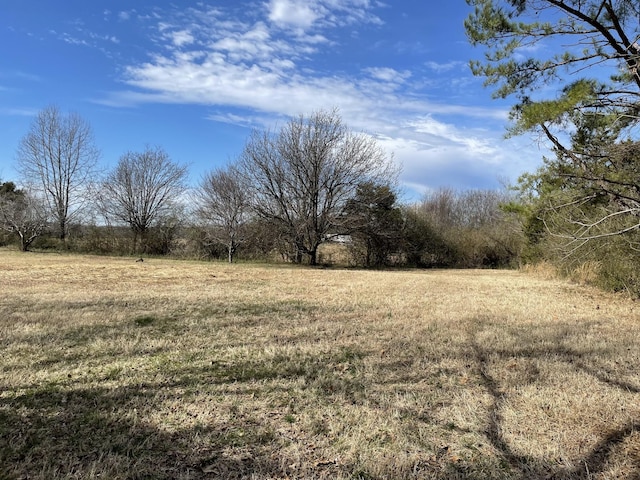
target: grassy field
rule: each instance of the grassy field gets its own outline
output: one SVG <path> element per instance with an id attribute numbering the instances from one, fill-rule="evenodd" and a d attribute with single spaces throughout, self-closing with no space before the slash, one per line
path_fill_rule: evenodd
<path id="1" fill-rule="evenodd" d="M 368 271 L 206 263 L 34 254 L 0 251 L 0 479 L 172 479 L 243 478 L 264 479 L 635 478 L 640 477 L 640 364 L 638 303 L 583 287 L 513 271 Z"/>

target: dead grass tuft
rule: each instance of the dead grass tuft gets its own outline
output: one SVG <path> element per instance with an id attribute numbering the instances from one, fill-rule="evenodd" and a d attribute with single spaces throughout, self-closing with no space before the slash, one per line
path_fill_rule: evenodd
<path id="1" fill-rule="evenodd" d="M 529 263 L 522 266 L 520 270 L 525 273 L 544 279 L 549 280 L 553 280 L 558 278 L 561 276 L 558 271 L 557 267 L 550 262 L 546 261 L 541 261 L 534 263 Z"/>
<path id="2" fill-rule="evenodd" d="M 582 285 L 595 285 L 602 269 L 602 263 L 598 261 L 588 261 L 581 263 L 570 271 L 568 277 L 575 282 Z"/>

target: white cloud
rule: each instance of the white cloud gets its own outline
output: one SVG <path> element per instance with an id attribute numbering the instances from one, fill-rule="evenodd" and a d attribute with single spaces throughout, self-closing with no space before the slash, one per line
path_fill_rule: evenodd
<path id="1" fill-rule="evenodd" d="M 432 61 L 429 61 L 424 64 L 429 68 L 437 73 L 445 73 L 454 70 L 462 69 L 467 68 L 468 64 L 459 61 L 455 61 L 440 63 Z"/>
<path id="2" fill-rule="evenodd" d="M 371 133 L 403 166 L 402 179 L 409 188 L 420 190 L 464 182 L 472 186 L 497 185 L 497 175 L 512 178 L 522 171 L 523 163 L 508 157 L 506 145 L 500 127 L 507 119 L 507 111 L 432 101 L 412 90 L 415 75 L 411 71 L 382 66 L 364 67 L 361 75 L 321 74 L 313 69 L 317 45 L 310 43 L 312 37 L 318 42 L 328 42 L 334 29 L 353 21 L 375 23 L 369 0 L 317 0 L 312 11 L 309 3 L 299 0 L 270 0 L 264 18 L 254 18 L 249 22 L 225 19 L 220 10 L 191 10 L 171 19 L 160 19 L 155 26 L 164 42 L 162 53 L 154 52 L 148 62 L 126 67 L 123 81 L 135 90 L 115 92 L 101 103 L 120 106 L 146 102 L 208 105 L 217 112 L 208 114 L 210 119 L 242 126 L 267 126 L 269 121 L 337 106 L 346 123 L 353 128 Z M 460 67 L 463 62 L 429 63 L 427 67 L 442 74 Z M 535 163 L 535 152 L 529 156 L 522 154 L 519 158 Z M 232 106 L 233 113 L 220 111 Z M 463 126 L 475 121 L 476 127 Z"/>
<path id="3" fill-rule="evenodd" d="M 350 79 L 318 76 L 302 67 L 298 62 L 314 54 L 318 44 L 328 41 L 322 32 L 334 28 L 326 19 L 354 9 L 363 10 L 362 17 L 372 8 L 367 0 L 318 0 L 312 12 L 309 3 L 301 0 L 270 0 L 268 18 L 299 27 L 310 27 L 323 11 L 324 20 L 314 27 L 317 31 L 302 35 L 299 31 L 284 32 L 261 18 L 251 24 L 225 18 L 219 9 L 189 9 L 172 18 L 160 19 L 156 25 L 162 39 L 169 40 L 168 52 L 164 54 L 154 53 L 150 62 L 125 68 L 127 83 L 151 94 L 154 99 L 160 97 L 173 102 L 201 103 L 211 105 L 235 105 L 272 113 L 295 114 L 332 104 L 345 105 L 361 103 L 364 97 Z M 378 68 L 370 70 L 371 75 L 400 81 L 411 73 Z M 113 97 L 109 101 L 122 101 Z M 125 98 L 132 98 L 128 92 Z"/>
<path id="4" fill-rule="evenodd" d="M 65 33 L 60 34 L 59 38 L 65 42 L 66 43 L 73 45 L 90 46 L 90 45 L 86 40 L 78 38 L 70 34 L 65 32 Z"/>
<path id="5" fill-rule="evenodd" d="M 74 27 L 71 32 L 64 31 L 62 32 L 51 28 L 48 33 L 59 40 L 71 45 L 95 48 L 101 51 L 109 57 L 110 53 L 107 48 L 104 43 L 115 45 L 120 44 L 120 39 L 111 33 L 106 34 L 97 32 L 88 28 L 80 21 L 73 22 Z"/>
<path id="6" fill-rule="evenodd" d="M 374 6 L 370 0 L 270 0 L 265 3 L 268 19 L 274 24 L 282 28 L 288 28 L 295 32 L 298 36 L 303 37 L 312 29 L 330 28 L 358 24 L 382 24 L 381 19 L 372 13 Z"/>
<path id="7" fill-rule="evenodd" d="M 311 8 L 310 2 L 303 0 L 270 0 L 268 6 L 268 16 L 270 21 L 280 25 L 290 26 L 307 29 L 313 25 L 320 15 Z"/>
<path id="8" fill-rule="evenodd" d="M 372 77 L 377 80 L 385 82 L 398 83 L 403 83 L 412 76 L 411 72 L 407 70 L 402 71 L 398 71 L 392 68 L 384 67 L 371 67 L 364 70 Z"/>
<path id="9" fill-rule="evenodd" d="M 215 51 L 219 51 L 227 53 L 230 57 L 230 61 L 262 60 L 269 58 L 275 53 L 278 46 L 276 41 L 270 38 L 270 33 L 265 24 L 259 22 L 250 29 L 243 32 L 234 32 L 214 42 L 210 47 Z"/>
<path id="10" fill-rule="evenodd" d="M 372 13 L 374 8 L 383 6 L 382 2 L 374 2 L 370 0 L 319 0 L 326 10 L 325 18 L 328 23 L 337 26 L 342 26 L 358 24 L 367 24 L 382 25 L 383 21 L 379 17 Z"/>
<path id="11" fill-rule="evenodd" d="M 192 44 L 195 40 L 193 35 L 187 30 L 182 30 L 171 33 L 171 39 L 174 45 L 178 47 L 183 47 L 181 46 Z"/>

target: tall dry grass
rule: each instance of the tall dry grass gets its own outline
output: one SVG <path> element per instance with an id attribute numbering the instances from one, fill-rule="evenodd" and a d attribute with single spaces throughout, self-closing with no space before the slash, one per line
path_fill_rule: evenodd
<path id="1" fill-rule="evenodd" d="M 11 253 L 0 251 L 0 479 L 135 478 L 174 479 L 229 478 L 280 479 L 557 478 L 635 478 L 640 476 L 640 378 L 636 303 L 585 287 L 511 271 L 360 271 L 186 262 Z"/>

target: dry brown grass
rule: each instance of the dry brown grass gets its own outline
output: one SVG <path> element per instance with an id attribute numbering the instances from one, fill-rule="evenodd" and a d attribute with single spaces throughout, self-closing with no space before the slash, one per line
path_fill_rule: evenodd
<path id="1" fill-rule="evenodd" d="M 124 478 L 173 479 L 230 478 L 392 479 L 445 478 L 634 478 L 640 476 L 640 378 L 636 303 L 588 288 L 510 271 L 361 271 L 201 263 L 27 254 L 0 253 L 0 346 L 0 479 Z"/>

